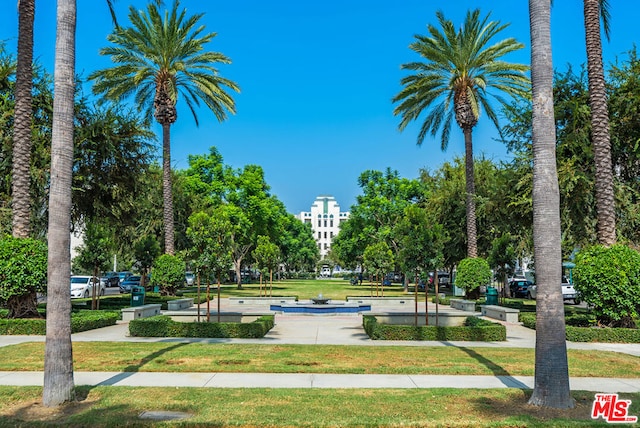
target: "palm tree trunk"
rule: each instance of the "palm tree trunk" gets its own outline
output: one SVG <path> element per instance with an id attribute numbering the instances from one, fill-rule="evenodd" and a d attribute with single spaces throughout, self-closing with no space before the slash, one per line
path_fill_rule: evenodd
<path id="1" fill-rule="evenodd" d="M 550 33 L 550 0 L 529 0 L 532 49 L 531 65 L 533 110 L 532 131 L 534 161 L 533 174 L 533 215 L 534 249 L 536 264 L 536 277 L 538 285 L 534 391 L 528 403 L 538 406 L 558 408 L 573 408 L 575 404 L 570 393 L 564 317 L 564 305 L 559 284 L 561 280 L 561 237 L 559 205 L 559 187 L 557 178 L 555 144 L 556 142 L 553 97 L 553 74 Z"/>
<path id="2" fill-rule="evenodd" d="M 467 247 L 467 257 L 477 257 L 477 232 L 475 206 L 475 188 L 474 165 L 472 139 L 472 128 L 464 128 L 465 150 L 465 171 L 466 193 Z"/>
<path id="3" fill-rule="evenodd" d="M 74 388 L 70 314 L 71 306 L 69 281 L 70 275 L 70 223 L 74 117 L 76 0 L 59 0 L 57 7 L 56 55 L 54 73 L 54 100 L 51 155 L 51 171 L 49 205 L 48 248 L 48 274 L 46 340 L 45 346 L 43 404 L 48 407 L 57 406 L 75 399 Z"/>
<path id="4" fill-rule="evenodd" d="M 17 238 L 28 238 L 30 233 L 30 215 L 31 211 L 30 194 L 30 166 L 31 136 L 33 61 L 33 37 L 35 6 L 35 0 L 19 0 L 18 4 L 19 10 L 18 56 L 16 72 L 15 95 L 14 134 L 12 169 L 12 216 L 13 236 Z"/>
<path id="5" fill-rule="evenodd" d="M 175 255 L 174 240 L 174 224 L 173 205 L 172 188 L 171 165 L 170 142 L 170 123 L 162 122 L 163 140 L 163 212 L 164 228 L 165 254 Z"/>
<path id="6" fill-rule="evenodd" d="M 598 242 L 605 245 L 613 245 L 616 241 L 615 201 L 614 196 L 609 121 L 604 72 L 602 60 L 602 50 L 600 30 L 600 0 L 584 0 L 584 12 L 588 71 L 589 93 L 589 99 L 592 121 L 592 142 L 594 154 L 595 172 L 595 191 L 597 211 L 597 226 Z"/>

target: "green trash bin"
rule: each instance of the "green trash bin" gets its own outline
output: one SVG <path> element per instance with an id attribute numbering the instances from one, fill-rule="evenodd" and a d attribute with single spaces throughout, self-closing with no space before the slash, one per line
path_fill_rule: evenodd
<path id="1" fill-rule="evenodd" d="M 145 305 L 144 304 L 145 296 L 145 291 L 144 287 L 138 286 L 133 286 L 131 289 L 131 305 L 132 307 Z"/>
<path id="2" fill-rule="evenodd" d="M 487 287 L 486 296 L 486 304 L 489 305 L 498 305 L 498 293 L 496 288 L 492 286 L 488 286 L 490 287 Z"/>

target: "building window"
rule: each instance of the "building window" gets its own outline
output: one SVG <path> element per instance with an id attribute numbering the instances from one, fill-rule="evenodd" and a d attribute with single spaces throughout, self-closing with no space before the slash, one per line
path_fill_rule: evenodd
<path id="1" fill-rule="evenodd" d="M 332 232 L 330 232 L 330 238 L 333 238 L 334 237 L 334 233 Z"/>
<path id="2" fill-rule="evenodd" d="M 321 221 L 319 218 L 318 223 L 318 227 L 321 227 Z"/>
<path id="3" fill-rule="evenodd" d="M 328 245 L 326 242 L 324 245 L 324 249 L 327 250 L 328 249 Z"/>
<path id="4" fill-rule="evenodd" d="M 324 235 L 325 240 L 327 237 L 327 233 L 325 230 Z"/>
<path id="5" fill-rule="evenodd" d="M 334 226 L 333 221 L 333 219 L 331 219 L 330 222 L 330 227 L 333 227 Z"/>
<path id="6" fill-rule="evenodd" d="M 318 232 L 318 239 L 321 239 L 321 232 Z"/>
<path id="7" fill-rule="evenodd" d="M 324 227 L 327 227 L 327 221 L 325 218 L 324 223 Z"/>

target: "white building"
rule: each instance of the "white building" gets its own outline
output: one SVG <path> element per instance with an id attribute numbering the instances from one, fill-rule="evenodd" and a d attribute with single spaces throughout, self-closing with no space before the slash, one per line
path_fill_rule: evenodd
<path id="1" fill-rule="evenodd" d="M 296 217 L 303 222 L 311 224 L 315 240 L 318 246 L 321 257 L 323 260 L 330 250 L 333 238 L 338 234 L 341 223 L 345 221 L 349 218 L 349 212 L 341 212 L 340 207 L 333 196 L 327 195 L 320 195 L 315 200 L 311 207 L 310 212 L 302 212 Z"/>

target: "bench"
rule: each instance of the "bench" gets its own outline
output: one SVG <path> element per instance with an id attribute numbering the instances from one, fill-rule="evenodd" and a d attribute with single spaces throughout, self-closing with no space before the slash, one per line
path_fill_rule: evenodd
<path id="1" fill-rule="evenodd" d="M 409 304 L 414 302 L 413 296 L 405 297 L 392 296 L 386 297 L 379 297 L 357 296 L 347 296 L 346 299 L 347 302 L 354 302 L 358 304 L 367 304 L 374 305 L 372 304 L 387 305 L 392 306 Z"/>
<path id="2" fill-rule="evenodd" d="M 161 304 L 149 304 L 133 307 L 129 307 L 121 309 L 122 315 L 122 320 L 127 321 L 159 315 L 161 312 Z"/>
<path id="3" fill-rule="evenodd" d="M 460 299 L 451 299 L 450 301 L 450 305 L 452 308 L 468 312 L 475 312 L 476 303 L 475 301 Z"/>
<path id="4" fill-rule="evenodd" d="M 480 305 L 482 315 L 491 318 L 511 323 L 517 323 L 518 321 L 519 310 L 495 305 Z"/>
<path id="5" fill-rule="evenodd" d="M 183 298 L 179 299 L 171 300 L 167 302 L 169 311 L 177 311 L 185 309 L 190 308 L 193 306 L 194 300 L 193 298 Z"/>

